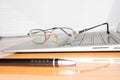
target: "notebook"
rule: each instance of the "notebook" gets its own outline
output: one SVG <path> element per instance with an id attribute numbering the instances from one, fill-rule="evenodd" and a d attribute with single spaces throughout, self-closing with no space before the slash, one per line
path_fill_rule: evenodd
<path id="1" fill-rule="evenodd" d="M 62 44 L 57 44 L 53 42 L 52 41 L 52 40 L 47 42 L 44 44 L 36 44 L 31 41 L 31 40 L 15 46 L 8 48 L 2 51 L 7 52 L 73 52 L 88 51 L 120 51 L 120 32 L 119 28 L 120 26 L 119 26 L 116 31 L 112 32 L 111 30 L 109 34 L 108 33 L 103 31 L 99 32 L 89 32 L 79 33 L 76 37 L 71 43 L 70 45 L 66 44 L 68 45 Z"/>

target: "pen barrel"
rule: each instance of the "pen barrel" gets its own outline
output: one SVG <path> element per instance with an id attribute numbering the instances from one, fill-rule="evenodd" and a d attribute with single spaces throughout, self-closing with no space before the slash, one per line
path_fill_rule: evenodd
<path id="1" fill-rule="evenodd" d="M 45 67 L 49 67 L 52 66 L 50 67 L 58 65 L 57 62 L 57 60 L 53 59 L 0 59 L 0 65 L 6 66 L 4 65 L 9 66 L 39 66 L 43 67 L 41 66 Z"/>

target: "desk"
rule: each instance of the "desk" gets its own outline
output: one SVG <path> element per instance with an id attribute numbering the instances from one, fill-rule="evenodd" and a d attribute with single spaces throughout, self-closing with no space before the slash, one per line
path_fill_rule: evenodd
<path id="1" fill-rule="evenodd" d="M 114 63 L 100 63 L 82 62 L 77 61 L 82 58 L 86 59 L 91 58 L 102 58 L 117 59 L 118 62 L 120 62 L 120 52 L 82 52 L 72 53 L 68 52 L 70 53 L 16 53 L 6 56 L 3 57 L 6 58 L 68 58 L 73 59 L 73 57 L 75 61 L 75 58 L 77 63 L 76 66 L 68 67 L 43 67 L 25 66 L 0 66 L 0 80 L 120 80 L 120 64 Z"/>

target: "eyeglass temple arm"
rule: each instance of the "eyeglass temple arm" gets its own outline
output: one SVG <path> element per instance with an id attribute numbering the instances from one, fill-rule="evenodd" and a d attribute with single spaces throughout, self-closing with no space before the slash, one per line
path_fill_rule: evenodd
<path id="1" fill-rule="evenodd" d="M 81 33 L 92 29 L 103 25 L 107 25 L 107 34 L 111 33 L 109 31 L 109 25 L 106 21 L 106 23 L 103 23 L 96 26 L 90 28 L 84 29 L 78 32 Z"/>
<path id="2" fill-rule="evenodd" d="M 64 30 L 62 28 L 60 29 L 68 35 L 68 36 L 72 36 L 72 35 L 68 33 Z"/>

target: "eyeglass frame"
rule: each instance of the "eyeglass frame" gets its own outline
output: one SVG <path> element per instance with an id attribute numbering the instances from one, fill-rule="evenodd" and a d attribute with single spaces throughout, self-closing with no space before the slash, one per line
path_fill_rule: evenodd
<path id="1" fill-rule="evenodd" d="M 49 33 L 53 34 L 51 33 L 56 29 L 60 29 L 61 30 L 70 37 L 72 36 L 72 35 L 68 33 L 64 30 L 63 29 L 63 28 L 68 29 L 72 31 L 74 35 L 74 39 L 76 34 L 77 36 L 77 34 L 72 28 L 64 27 L 53 27 L 53 28 L 42 30 L 44 29 L 34 29 L 30 30 L 28 34 L 27 35 L 31 37 L 31 32 L 34 30 L 39 30 L 44 32 L 44 34 L 45 40 L 43 42 L 39 43 L 36 42 L 32 40 L 34 43 L 40 44 L 44 44 L 49 38 L 47 40 L 47 34 L 46 36 L 47 32 L 45 31 L 53 30 Z"/>

